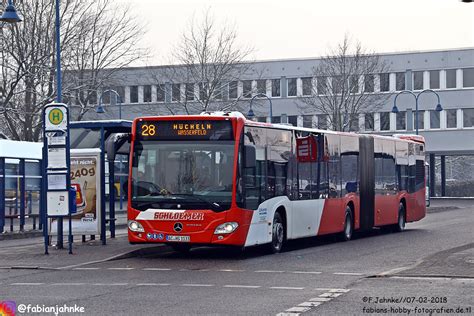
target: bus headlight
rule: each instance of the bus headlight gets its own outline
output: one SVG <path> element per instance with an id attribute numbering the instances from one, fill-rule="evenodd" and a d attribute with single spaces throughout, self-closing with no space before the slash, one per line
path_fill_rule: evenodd
<path id="1" fill-rule="evenodd" d="M 238 223 L 234 222 L 227 222 L 216 227 L 214 234 L 229 234 L 233 232 L 237 229 L 238 225 Z"/>
<path id="2" fill-rule="evenodd" d="M 138 222 L 133 220 L 129 220 L 128 223 L 128 227 L 130 231 L 137 232 L 144 232 L 144 229 L 142 225 Z"/>

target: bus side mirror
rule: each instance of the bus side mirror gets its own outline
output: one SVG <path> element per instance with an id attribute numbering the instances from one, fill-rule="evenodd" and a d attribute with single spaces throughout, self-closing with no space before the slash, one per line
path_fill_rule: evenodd
<path id="1" fill-rule="evenodd" d="M 106 144 L 107 160 L 112 161 L 114 161 L 117 153 L 124 143 L 129 142 L 130 144 L 131 134 L 127 133 L 120 133 L 122 134 L 117 134 L 107 140 Z"/>
<path id="2" fill-rule="evenodd" d="M 244 167 L 247 168 L 255 168 L 256 166 L 256 150 L 254 146 L 249 145 L 245 145 L 244 148 Z"/>

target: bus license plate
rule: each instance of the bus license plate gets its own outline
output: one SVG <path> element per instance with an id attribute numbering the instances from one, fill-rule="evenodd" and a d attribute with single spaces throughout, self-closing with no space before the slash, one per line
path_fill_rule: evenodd
<path id="1" fill-rule="evenodd" d="M 190 242 L 190 236 L 178 236 L 168 235 L 167 237 L 167 241 L 184 242 Z"/>

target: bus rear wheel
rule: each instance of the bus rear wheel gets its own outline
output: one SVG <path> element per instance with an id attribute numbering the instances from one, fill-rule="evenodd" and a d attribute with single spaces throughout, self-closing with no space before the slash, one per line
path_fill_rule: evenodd
<path id="1" fill-rule="evenodd" d="M 283 246 L 284 239 L 285 233 L 285 229 L 282 217 L 280 213 L 276 212 L 274 216 L 272 228 L 272 240 L 270 244 L 269 245 L 269 249 L 271 253 L 279 253 L 281 250 Z"/>
<path id="2" fill-rule="evenodd" d="M 342 241 L 348 241 L 352 239 L 353 231 L 353 224 L 351 208 L 348 205 L 346 208 L 344 224 L 344 229 L 342 233 L 341 232 L 341 237 Z"/>
<path id="3" fill-rule="evenodd" d="M 406 212 L 403 203 L 400 203 L 399 207 L 398 216 L 398 220 L 396 225 L 395 226 L 395 231 L 397 232 L 401 232 L 405 230 L 406 220 Z"/>

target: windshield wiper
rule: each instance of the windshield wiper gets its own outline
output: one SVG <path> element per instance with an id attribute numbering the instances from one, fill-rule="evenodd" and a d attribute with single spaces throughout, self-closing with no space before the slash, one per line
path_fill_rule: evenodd
<path id="1" fill-rule="evenodd" d="M 171 194 L 171 196 L 175 196 L 180 197 L 184 199 L 190 197 L 194 199 L 204 203 L 208 205 L 214 210 L 220 211 L 222 208 L 220 204 L 216 202 L 211 202 L 205 199 L 193 194 Z"/>

